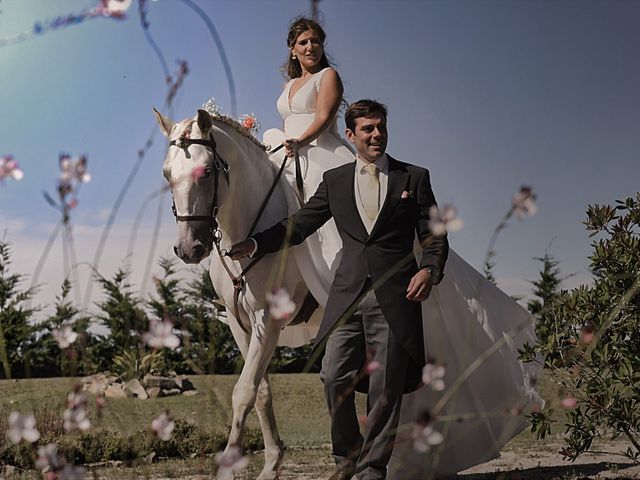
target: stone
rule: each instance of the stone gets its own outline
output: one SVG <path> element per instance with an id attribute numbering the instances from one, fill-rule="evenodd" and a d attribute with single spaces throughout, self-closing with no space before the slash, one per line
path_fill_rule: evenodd
<path id="1" fill-rule="evenodd" d="M 193 390 L 195 390 L 195 388 L 192 382 L 185 376 L 179 376 L 176 378 L 176 382 L 178 386 L 178 388 L 180 388 L 182 392 Z"/>
<path id="2" fill-rule="evenodd" d="M 167 377 L 161 376 L 156 376 L 148 374 L 144 377 L 142 382 L 144 386 L 148 388 L 153 387 L 158 387 L 164 390 L 179 388 L 174 378 Z"/>
<path id="3" fill-rule="evenodd" d="M 160 396 L 161 390 L 159 387 L 150 387 L 146 389 L 146 390 L 150 398 L 157 398 Z"/>
<path id="4" fill-rule="evenodd" d="M 148 399 L 149 396 L 143 386 L 138 379 L 133 379 L 124 384 L 124 389 L 128 396 L 132 396 L 141 399 Z"/>
<path id="5" fill-rule="evenodd" d="M 187 396 L 194 396 L 198 394 L 198 391 L 196 390 L 185 390 L 187 391 L 183 391 L 182 395 Z"/>
<path id="6" fill-rule="evenodd" d="M 99 374 L 92 375 L 82 378 L 81 382 L 83 383 L 83 391 L 89 392 L 90 394 L 97 395 L 102 395 L 105 391 L 110 383 L 108 378 L 104 374 L 98 373 Z"/>
<path id="7" fill-rule="evenodd" d="M 105 396 L 109 398 L 127 398 L 127 394 L 124 390 L 122 384 L 112 384 L 107 387 L 104 393 Z"/>
<path id="8" fill-rule="evenodd" d="M 180 395 L 182 391 L 178 388 L 174 388 L 172 389 L 162 389 L 160 393 L 161 398 L 162 397 L 166 397 Z"/>

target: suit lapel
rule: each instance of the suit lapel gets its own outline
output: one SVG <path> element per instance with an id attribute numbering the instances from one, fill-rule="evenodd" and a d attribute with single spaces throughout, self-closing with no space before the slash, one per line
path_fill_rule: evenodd
<path id="1" fill-rule="evenodd" d="M 388 180 L 386 197 L 369 237 L 373 237 L 380 229 L 391 215 L 401 198 L 403 192 L 406 188 L 409 177 L 409 173 L 404 169 L 401 168 L 399 163 L 389 155 L 388 157 Z M 353 180 L 352 182 L 352 190 L 353 188 Z"/>
<path id="2" fill-rule="evenodd" d="M 355 191 L 355 162 L 348 164 L 352 167 L 348 171 L 348 173 L 342 177 L 348 184 L 342 187 L 345 189 L 343 191 L 349 192 L 349 201 L 345 202 L 345 209 L 349 216 L 349 222 L 354 228 L 354 237 L 364 241 L 368 236 L 368 234 L 360 216 L 357 206 L 357 201 Z"/>

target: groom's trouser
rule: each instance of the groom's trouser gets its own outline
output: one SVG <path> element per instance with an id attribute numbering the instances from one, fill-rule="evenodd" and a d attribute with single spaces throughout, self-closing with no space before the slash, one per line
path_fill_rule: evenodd
<path id="1" fill-rule="evenodd" d="M 404 385 L 409 359 L 407 352 L 396 340 L 382 312 L 375 295 L 368 284 L 369 289 L 352 316 L 334 330 L 327 341 L 325 354 L 323 359 L 321 376 L 331 417 L 331 433 L 334 459 L 338 465 L 355 466 L 357 480 L 377 480 L 386 478 L 386 470 L 392 451 L 398 423 Z M 358 379 L 362 377 L 369 355 L 368 364 L 373 367 L 379 362 L 379 368 L 370 368 L 367 402 L 367 418 L 364 424 L 364 432 L 361 434 L 356 414 L 354 388 Z"/>

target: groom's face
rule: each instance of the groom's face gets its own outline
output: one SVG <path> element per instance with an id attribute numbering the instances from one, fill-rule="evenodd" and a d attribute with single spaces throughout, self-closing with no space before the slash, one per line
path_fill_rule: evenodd
<path id="1" fill-rule="evenodd" d="M 370 163 L 375 161 L 381 157 L 385 152 L 387 144 L 387 133 L 386 120 L 383 115 L 375 114 L 368 117 L 360 117 L 355 119 L 355 130 L 346 129 L 346 135 L 350 142 L 353 143 L 361 159 Z"/>

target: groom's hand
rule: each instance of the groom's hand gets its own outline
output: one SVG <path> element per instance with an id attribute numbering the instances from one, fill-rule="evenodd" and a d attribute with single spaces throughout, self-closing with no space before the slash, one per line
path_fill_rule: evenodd
<path id="1" fill-rule="evenodd" d="M 433 284 L 430 272 L 426 269 L 421 269 L 413 276 L 408 286 L 406 298 L 411 301 L 421 302 L 427 299 L 431 291 Z"/>
<path id="2" fill-rule="evenodd" d="M 256 244 L 252 239 L 248 239 L 243 241 L 232 246 L 232 247 L 228 254 L 233 260 L 239 260 L 243 258 L 247 257 L 253 254 Z"/>

